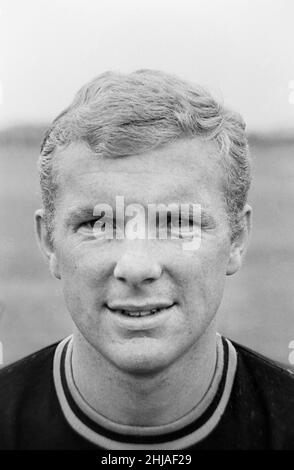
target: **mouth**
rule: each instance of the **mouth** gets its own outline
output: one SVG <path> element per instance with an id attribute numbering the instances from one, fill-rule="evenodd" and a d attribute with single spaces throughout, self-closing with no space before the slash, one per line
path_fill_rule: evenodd
<path id="1" fill-rule="evenodd" d="M 149 317 L 156 316 L 161 313 L 163 313 L 172 307 L 175 304 L 166 304 L 168 305 L 146 306 L 135 306 L 123 308 L 122 307 L 118 307 L 114 308 L 107 305 L 108 309 L 112 312 L 116 314 L 125 316 L 126 317 L 134 318 Z"/>

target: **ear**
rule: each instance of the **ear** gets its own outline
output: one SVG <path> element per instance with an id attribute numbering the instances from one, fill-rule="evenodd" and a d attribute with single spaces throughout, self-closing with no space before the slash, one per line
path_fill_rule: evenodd
<path id="1" fill-rule="evenodd" d="M 49 268 L 52 275 L 58 279 L 61 279 L 56 253 L 49 235 L 45 222 L 44 213 L 44 209 L 40 209 L 35 212 L 35 228 L 37 241 L 40 249 L 42 253 L 49 262 Z"/>
<path id="2" fill-rule="evenodd" d="M 240 269 L 248 243 L 252 224 L 252 209 L 247 203 L 243 211 L 240 222 L 242 226 L 242 230 L 237 237 L 231 244 L 230 256 L 227 268 L 226 274 L 231 275 L 235 273 Z"/>

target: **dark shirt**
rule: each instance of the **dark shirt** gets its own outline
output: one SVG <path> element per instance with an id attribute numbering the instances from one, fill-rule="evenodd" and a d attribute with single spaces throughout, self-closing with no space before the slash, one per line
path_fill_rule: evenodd
<path id="1" fill-rule="evenodd" d="M 94 435 L 99 434 L 113 442 L 120 441 L 122 446 L 126 443 L 161 443 L 180 439 L 184 436 L 202 429 L 215 420 L 211 430 L 200 438 L 194 444 L 176 448 L 195 449 L 294 449 L 294 376 L 263 357 L 235 343 L 231 343 L 222 338 L 224 349 L 224 370 L 215 395 L 208 407 L 196 421 L 166 436 L 140 437 L 119 436 L 93 421 L 79 407 L 72 398 L 63 375 L 63 356 L 60 360 L 60 377 L 66 402 L 64 407 L 61 403 L 53 376 L 53 362 L 57 344 L 52 345 L 5 368 L 0 371 L 0 449 L 102 449 L 95 441 L 87 438 L 88 434 L 83 432 L 83 427 Z M 228 343 L 232 345 L 237 354 L 237 361 L 232 384 L 226 404 L 218 419 L 215 418 L 220 402 L 225 401 L 223 397 L 229 360 Z M 66 407 L 70 409 L 73 419 L 66 418 Z M 77 428 L 72 424 L 76 418 Z M 61 354 L 64 356 L 67 344 Z"/>

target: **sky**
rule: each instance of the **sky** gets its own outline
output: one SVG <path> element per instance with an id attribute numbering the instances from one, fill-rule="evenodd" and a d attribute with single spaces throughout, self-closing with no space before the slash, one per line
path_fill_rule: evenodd
<path id="1" fill-rule="evenodd" d="M 210 89 L 217 98 L 243 115 L 249 131 L 265 131 L 294 130 L 294 0 L 289 0 L 0 0 L 0 129 L 13 125 L 48 123 L 69 104 L 77 90 L 86 82 L 106 70 L 129 72 L 141 68 L 153 68 L 171 72 Z"/>

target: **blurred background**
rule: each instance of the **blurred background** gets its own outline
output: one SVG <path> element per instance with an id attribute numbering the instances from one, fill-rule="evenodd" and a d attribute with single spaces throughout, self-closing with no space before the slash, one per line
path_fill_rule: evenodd
<path id="1" fill-rule="evenodd" d="M 124 72 L 142 68 L 155 68 L 171 72 L 209 88 L 217 98 L 241 113 L 246 121 L 254 164 L 254 180 L 249 199 L 254 209 L 254 226 L 246 261 L 240 273 L 227 279 L 226 291 L 220 312 L 219 331 L 231 338 L 279 362 L 289 369 L 294 367 L 294 83 L 294 2 L 289 0 L 155 0 L 4 0 L 0 2 L 0 367 L 60 339 L 71 332 L 71 323 L 62 298 L 60 283 L 51 277 L 35 242 L 33 215 L 40 202 L 36 163 L 45 128 L 63 108 L 68 105 L 77 89 L 94 76 L 109 69 Z"/>

